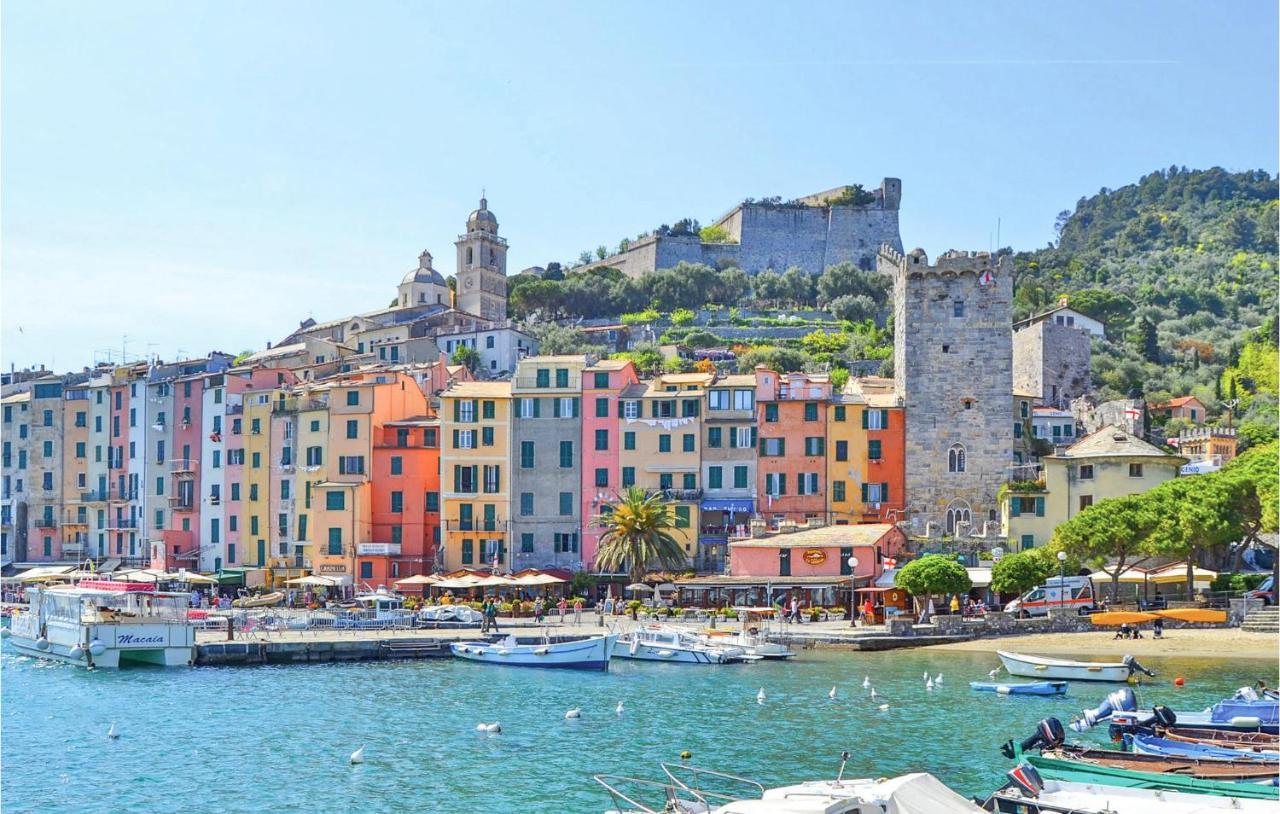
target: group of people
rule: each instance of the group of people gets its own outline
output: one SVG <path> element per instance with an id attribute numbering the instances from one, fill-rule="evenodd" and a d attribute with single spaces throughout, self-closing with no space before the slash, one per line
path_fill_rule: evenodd
<path id="1" fill-rule="evenodd" d="M 976 601 L 969 596 L 965 596 L 962 601 L 959 596 L 953 594 L 950 604 L 950 611 L 952 615 L 962 615 L 966 617 L 970 616 L 985 615 L 988 609 L 985 601 L 980 599 Z"/>

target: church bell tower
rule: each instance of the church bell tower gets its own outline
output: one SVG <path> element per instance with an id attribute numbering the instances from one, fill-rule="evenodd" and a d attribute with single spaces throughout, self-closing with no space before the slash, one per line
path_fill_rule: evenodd
<path id="1" fill-rule="evenodd" d="M 497 219 L 487 207 L 487 200 L 482 196 L 478 209 L 472 212 L 467 220 L 466 233 L 456 241 L 457 253 L 457 309 L 493 321 L 505 321 L 507 314 L 506 259 L 508 246 L 506 240 L 499 236 Z"/>

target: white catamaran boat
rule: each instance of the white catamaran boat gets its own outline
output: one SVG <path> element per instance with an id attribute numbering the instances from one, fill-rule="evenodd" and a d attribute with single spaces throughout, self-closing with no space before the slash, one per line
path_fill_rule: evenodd
<path id="1" fill-rule="evenodd" d="M 35 587 L 28 591 L 29 607 L 14 614 L 6 637 L 15 649 L 27 655 L 90 667 L 117 667 L 129 662 L 167 666 L 189 666 L 194 662 L 195 644 L 194 626 L 186 615 L 191 594 L 156 591 L 153 584 L 86 580 L 74 586 Z"/>
<path id="2" fill-rule="evenodd" d="M 1018 654 L 1005 651 L 996 651 L 1007 671 L 1012 675 L 1048 679 L 1124 682 L 1131 681 L 1139 673 L 1154 677 L 1154 672 L 1143 667 L 1131 656 L 1125 656 L 1121 662 L 1084 662 Z"/>
<path id="3" fill-rule="evenodd" d="M 759 656 L 749 656 L 743 648 L 716 644 L 709 644 L 693 633 L 669 626 L 648 626 L 623 634 L 618 641 L 619 646 L 613 655 L 619 658 L 693 664 L 719 664 L 759 659 Z"/>

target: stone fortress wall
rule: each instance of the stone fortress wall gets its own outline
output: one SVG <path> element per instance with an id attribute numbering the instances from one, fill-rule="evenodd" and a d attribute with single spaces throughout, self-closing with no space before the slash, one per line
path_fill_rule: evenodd
<path id="1" fill-rule="evenodd" d="M 614 267 L 631 276 L 674 266 L 680 262 L 701 263 L 714 267 L 736 266 L 751 274 L 770 269 L 781 273 L 794 265 L 815 276 L 831 265 L 848 261 L 868 270 L 874 267 L 876 252 L 883 243 L 902 251 L 898 214 L 901 197 L 901 180 L 887 177 L 874 193 L 876 201 L 862 205 L 826 206 L 826 201 L 842 193 L 844 186 L 799 199 L 797 204 L 741 203 L 712 224 L 723 227 L 737 243 L 703 243 L 698 236 L 651 236 L 631 245 L 628 250 L 584 267 Z"/>
<path id="2" fill-rule="evenodd" d="M 1040 395 L 1043 405 L 1060 409 L 1069 409 L 1071 401 L 1092 391 L 1091 362 L 1091 337 L 1085 330 L 1056 324 L 1051 318 L 1034 322 L 1013 333 L 1013 392 Z"/>

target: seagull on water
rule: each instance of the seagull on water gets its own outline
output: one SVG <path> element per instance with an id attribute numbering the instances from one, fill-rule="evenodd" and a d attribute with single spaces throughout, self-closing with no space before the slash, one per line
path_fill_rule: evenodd
<path id="1" fill-rule="evenodd" d="M 877 698 L 878 696 L 877 691 L 873 688 L 871 688 L 870 693 L 870 698 L 873 700 Z"/>
<path id="2" fill-rule="evenodd" d="M 567 711 L 564 716 L 565 719 L 576 719 L 581 717 L 580 708 L 574 708 Z"/>
<path id="3" fill-rule="evenodd" d="M 617 715 L 622 715 L 624 711 L 624 705 L 623 701 L 619 701 L 616 707 L 615 711 Z"/>
<path id="4" fill-rule="evenodd" d="M 766 695 L 762 686 L 758 692 L 756 698 L 758 704 L 764 704 L 766 700 Z"/>
<path id="5" fill-rule="evenodd" d="M 116 727 L 116 725 L 113 721 L 110 725 L 107 735 L 108 739 L 119 739 L 119 734 Z"/>
<path id="6" fill-rule="evenodd" d="M 837 698 L 837 689 L 834 685 L 829 692 L 828 697 L 833 700 Z"/>
<path id="7" fill-rule="evenodd" d="M 365 746 L 363 745 L 351 754 L 349 760 L 350 764 L 360 764 L 364 762 L 364 752 Z"/>
<path id="8" fill-rule="evenodd" d="M 871 683 L 868 676 L 864 676 L 864 680 L 862 683 L 862 687 L 865 689 L 871 687 Z"/>
<path id="9" fill-rule="evenodd" d="M 934 689 L 934 683 L 932 679 L 926 679 L 925 689 L 931 691 Z"/>

